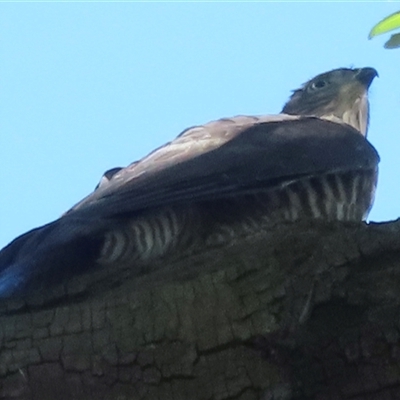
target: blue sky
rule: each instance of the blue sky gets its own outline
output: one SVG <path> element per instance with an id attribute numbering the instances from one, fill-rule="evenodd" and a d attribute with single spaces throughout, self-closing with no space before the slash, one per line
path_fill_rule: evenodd
<path id="1" fill-rule="evenodd" d="M 277 114 L 292 90 L 316 74 L 338 67 L 375 67 L 381 76 L 373 84 L 370 92 L 371 116 L 369 138 L 381 154 L 380 177 L 376 201 L 370 219 L 378 222 L 400 217 L 400 50 L 385 50 L 382 46 L 387 37 L 379 37 L 369 42 L 366 37 L 371 27 L 382 18 L 400 9 L 400 5 L 392 2 L 359 3 L 0 3 L 0 161 L 1 165 L 0 218 L 0 247 L 27 230 L 55 219 L 94 188 L 103 171 L 115 166 L 124 166 L 174 137 L 186 127 L 237 114 Z"/>

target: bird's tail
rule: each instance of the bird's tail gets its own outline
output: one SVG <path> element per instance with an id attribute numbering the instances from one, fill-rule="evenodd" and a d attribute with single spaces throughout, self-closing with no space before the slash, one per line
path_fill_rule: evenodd
<path id="1" fill-rule="evenodd" d="M 101 235 L 96 235 L 96 231 L 99 227 L 91 228 L 91 232 L 85 232 L 87 224 L 82 221 L 62 218 L 48 224 L 30 231 L 17 238 L 0 251 L 0 298 L 5 298 L 26 293 L 34 289 L 45 287 L 62 282 L 70 276 L 82 273 L 95 266 L 95 262 L 103 239 Z"/>

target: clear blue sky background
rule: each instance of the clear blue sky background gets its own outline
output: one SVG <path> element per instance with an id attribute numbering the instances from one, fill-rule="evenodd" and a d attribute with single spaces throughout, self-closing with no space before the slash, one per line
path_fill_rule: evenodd
<path id="1" fill-rule="evenodd" d="M 1 165 L 0 220 L 0 248 L 21 233 L 56 218 L 93 189 L 104 170 L 116 166 L 124 166 L 174 137 L 185 127 L 232 115 L 278 113 L 292 90 L 316 74 L 338 67 L 375 67 L 380 75 L 370 90 L 371 118 L 369 138 L 379 151 L 382 159 L 378 193 L 370 219 L 378 222 L 400 217 L 400 50 L 385 50 L 382 46 L 387 36 L 367 41 L 368 30 L 379 20 L 400 8 L 399 3 L 379 3 L 62 3 L 0 3 L 0 161 Z"/>

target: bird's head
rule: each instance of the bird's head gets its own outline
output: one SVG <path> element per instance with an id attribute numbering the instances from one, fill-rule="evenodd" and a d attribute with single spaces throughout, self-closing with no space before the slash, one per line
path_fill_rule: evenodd
<path id="1" fill-rule="evenodd" d="M 368 127 L 369 117 L 369 113 L 368 90 L 373 80 L 378 74 L 374 68 L 366 67 L 367 68 L 354 69 L 342 68 L 333 70 L 319 75 L 313 78 L 304 84 L 299 89 L 295 90 L 289 100 L 282 109 L 282 113 L 294 115 L 309 115 L 327 118 L 338 118 L 361 132 L 362 135 L 366 136 Z"/>

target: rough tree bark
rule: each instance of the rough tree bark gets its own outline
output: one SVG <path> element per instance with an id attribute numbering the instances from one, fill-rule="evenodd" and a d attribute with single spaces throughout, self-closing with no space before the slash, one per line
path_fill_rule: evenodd
<path id="1" fill-rule="evenodd" d="M 379 224 L 352 224 L 307 222 L 287 225 L 179 260 L 171 260 L 155 265 L 152 272 L 142 277 L 132 277 L 129 270 L 111 271 L 103 270 L 77 279 L 48 293 L 2 303 L 0 313 L 0 399 L 119 399 L 229 400 L 282 399 L 400 399 L 400 221 Z"/>

